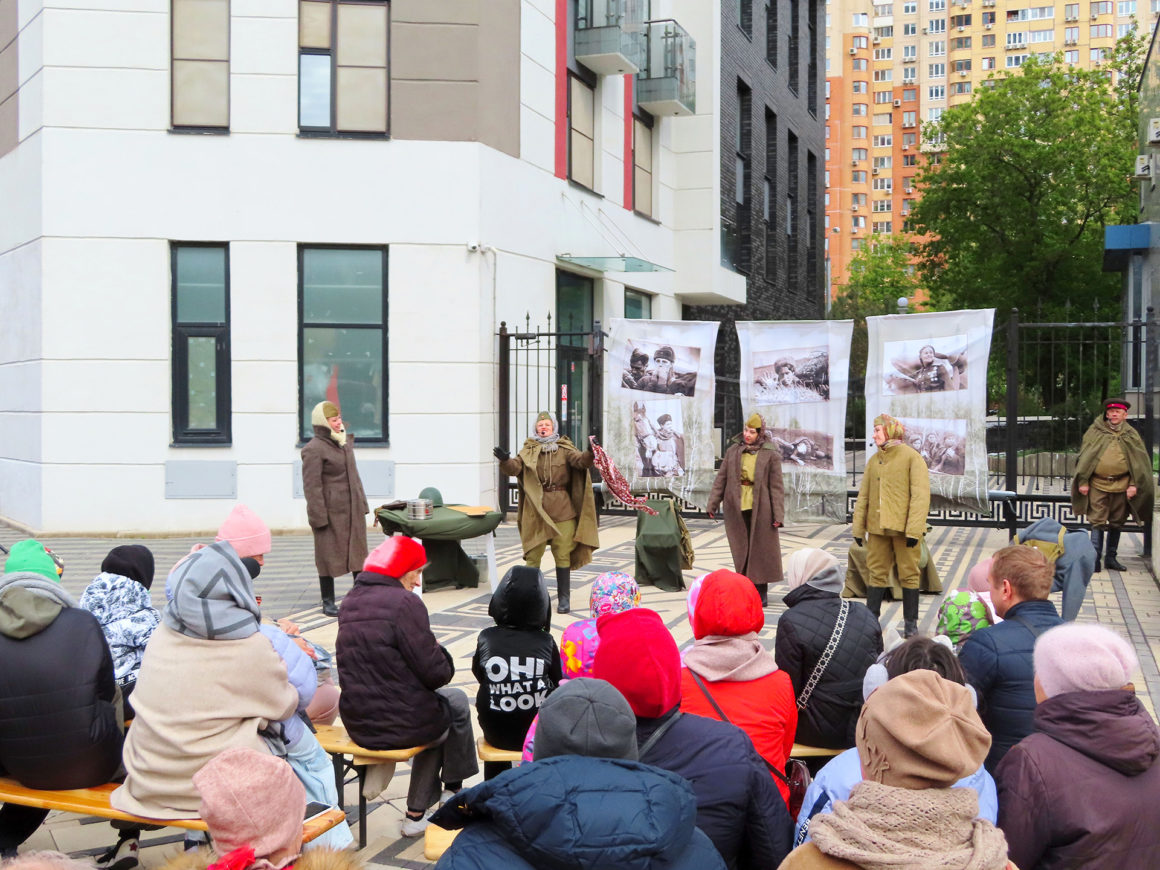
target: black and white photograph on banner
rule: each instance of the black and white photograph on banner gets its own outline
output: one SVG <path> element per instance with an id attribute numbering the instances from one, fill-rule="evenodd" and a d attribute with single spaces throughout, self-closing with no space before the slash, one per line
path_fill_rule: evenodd
<path id="1" fill-rule="evenodd" d="M 915 419 L 899 418 L 906 430 L 905 441 L 922 456 L 930 472 L 958 476 L 962 476 L 966 469 L 967 420 L 963 419 Z"/>
<path id="2" fill-rule="evenodd" d="M 776 428 L 770 429 L 774 445 L 780 450 L 783 467 L 807 467 L 817 469 L 833 470 L 834 465 L 833 438 L 831 434 L 815 430 Z"/>
<path id="3" fill-rule="evenodd" d="M 829 367 L 829 351 L 827 346 L 820 346 L 779 351 L 757 351 L 753 353 L 753 366 L 754 399 L 758 405 L 790 404 L 805 402 L 828 401 L 830 392 Z"/>
<path id="4" fill-rule="evenodd" d="M 620 386 L 631 390 L 672 395 L 694 396 L 700 362 L 701 349 L 694 347 L 630 340 L 626 343 Z"/>
<path id="5" fill-rule="evenodd" d="M 942 338 L 886 342 L 883 351 L 888 367 L 883 375 L 886 395 L 902 395 L 967 390 L 967 335 L 953 335 Z"/>
<path id="6" fill-rule="evenodd" d="M 636 449 L 635 472 L 638 477 L 657 477 L 672 478 L 684 475 L 686 467 L 685 443 L 681 404 L 679 400 L 641 400 L 632 402 L 632 428 Z"/>

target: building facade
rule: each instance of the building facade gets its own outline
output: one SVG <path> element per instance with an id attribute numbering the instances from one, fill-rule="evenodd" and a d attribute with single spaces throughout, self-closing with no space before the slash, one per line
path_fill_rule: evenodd
<path id="1" fill-rule="evenodd" d="M 0 518 L 31 530 L 58 532 L 174 532 L 214 529 L 235 501 L 246 502 L 274 528 L 305 528 L 298 455 L 315 402 L 337 397 L 356 442 L 358 462 L 372 505 L 435 485 L 449 502 L 494 503 L 498 326 L 566 322 L 579 333 L 614 315 L 678 320 L 689 305 L 741 305 L 750 291 L 743 274 L 722 264 L 722 147 L 724 70 L 722 5 L 691 0 L 408 0 L 95 0 L 56 6 L 49 0 L 0 0 L 0 416 Z M 798 169 L 805 198 L 805 150 Z"/>
<path id="2" fill-rule="evenodd" d="M 850 259 L 872 234 L 896 234 L 909 232 L 908 216 L 918 194 L 914 180 L 924 153 L 937 143 L 923 142 L 922 125 L 939 119 L 946 108 L 968 101 L 989 76 L 1018 68 L 1030 55 L 1062 53 L 1066 62 L 1085 67 L 1098 64 L 1130 29 L 1138 27 L 1150 32 L 1160 10 L 1160 0 L 1081 0 L 1070 2 L 1041 2 L 1037 0 L 895 0 L 889 3 L 866 0 L 828 0 L 826 7 L 826 241 L 829 294 L 832 299 L 845 284 Z"/>

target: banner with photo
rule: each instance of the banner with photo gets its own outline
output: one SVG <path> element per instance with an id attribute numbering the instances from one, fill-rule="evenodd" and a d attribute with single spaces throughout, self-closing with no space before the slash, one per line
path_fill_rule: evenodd
<path id="1" fill-rule="evenodd" d="M 736 323 L 740 349 L 740 375 L 743 418 L 756 409 L 764 418 L 782 458 L 786 516 L 790 522 L 846 522 L 847 484 L 844 439 L 852 320 L 837 321 L 773 321 Z M 727 439 L 738 433 L 725 433 Z"/>
<path id="2" fill-rule="evenodd" d="M 986 433 L 985 428 L 987 375 L 994 309 L 984 309 L 868 317 L 868 359 L 866 377 L 866 418 L 867 458 L 874 453 L 873 418 L 885 412 L 904 423 L 907 442 L 921 454 L 930 471 L 932 509 L 960 509 L 989 514 Z"/>
<path id="3" fill-rule="evenodd" d="M 714 356 L 718 323 L 611 318 L 606 346 L 604 447 L 637 495 L 667 491 L 704 510 L 714 478 L 713 426 L 715 387 Z"/>

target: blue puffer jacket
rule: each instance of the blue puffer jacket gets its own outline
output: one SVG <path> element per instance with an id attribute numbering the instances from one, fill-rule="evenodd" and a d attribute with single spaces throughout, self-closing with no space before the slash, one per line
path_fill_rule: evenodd
<path id="1" fill-rule="evenodd" d="M 433 815 L 432 822 L 446 828 L 465 828 L 436 865 L 436 870 L 531 870 L 577 870 L 612 867 L 622 870 L 724 870 L 725 864 L 705 834 L 695 827 L 696 801 L 688 783 L 675 774 L 632 761 L 571 756 L 559 756 L 517 767 L 456 796 Z"/>
<path id="2" fill-rule="evenodd" d="M 1096 553 L 1088 533 L 1084 531 L 1067 532 L 1063 539 L 1064 553 L 1056 559 L 1053 568 L 1052 592 L 1062 591 L 1062 620 L 1074 621 L 1080 610 L 1095 567 Z M 1018 532 L 1016 537 L 1020 543 L 1031 540 L 1058 543 L 1062 525 L 1053 518 L 1043 517 Z"/>
<path id="3" fill-rule="evenodd" d="M 292 639 L 276 626 L 262 623 L 258 629 L 269 641 L 286 666 L 288 679 L 299 695 L 298 712 L 304 711 L 313 698 L 317 688 L 317 675 L 312 659 L 297 646 Z M 305 722 L 296 714 L 278 723 L 282 726 L 283 737 L 288 747 L 294 745 L 305 731 Z"/>
<path id="4" fill-rule="evenodd" d="M 1030 600 L 1014 605 L 1003 616 L 1003 622 L 972 633 L 966 641 L 960 654 L 960 661 L 970 682 L 978 693 L 981 718 L 992 736 L 992 745 L 984 765 L 991 774 L 1009 749 L 1033 731 L 1033 715 L 1036 705 L 1033 681 L 1033 650 L 1037 635 L 1062 622 L 1052 602 L 1045 600 Z"/>

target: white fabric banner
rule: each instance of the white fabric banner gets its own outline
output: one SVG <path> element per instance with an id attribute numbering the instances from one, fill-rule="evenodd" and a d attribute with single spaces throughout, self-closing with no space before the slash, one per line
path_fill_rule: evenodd
<path id="1" fill-rule="evenodd" d="M 665 321 L 610 318 L 605 373 L 604 447 L 635 493 L 669 492 L 704 510 L 714 476 L 713 426 L 715 386 L 714 357 L 718 322 Z"/>
<path id="2" fill-rule="evenodd" d="M 929 469 L 933 509 L 952 508 L 990 514 L 985 423 L 988 362 L 994 309 L 984 309 L 868 317 L 868 360 L 866 376 L 866 424 L 867 458 L 874 453 L 873 418 L 884 412 L 900 420 L 906 428 L 906 441 L 922 455 Z"/>
<path id="3" fill-rule="evenodd" d="M 853 321 L 837 321 L 790 321 L 736 322 L 740 349 L 740 375 L 743 420 L 754 410 L 762 415 L 781 453 L 787 520 L 802 522 L 846 522 L 847 486 L 844 438 L 850 349 Z"/>

